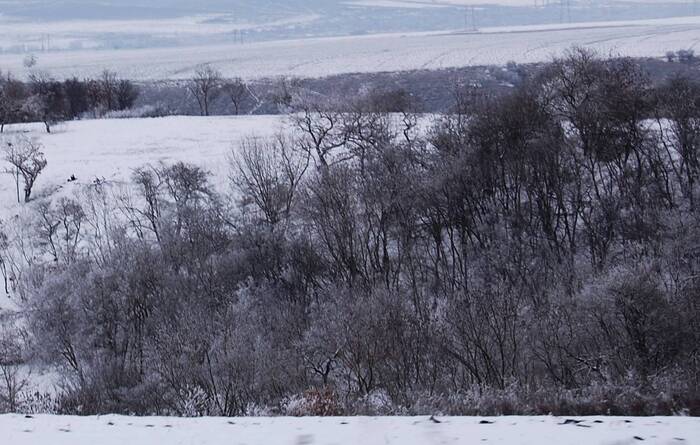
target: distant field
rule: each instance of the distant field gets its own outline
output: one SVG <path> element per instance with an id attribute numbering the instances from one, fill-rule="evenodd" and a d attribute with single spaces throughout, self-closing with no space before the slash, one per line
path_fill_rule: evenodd
<path id="1" fill-rule="evenodd" d="M 346 37 L 320 38 L 237 44 L 209 45 L 191 47 L 146 49 L 62 51 L 37 54 L 37 67 L 47 70 L 57 77 L 95 76 L 105 69 L 115 70 L 123 76 L 137 80 L 172 79 L 189 78 L 199 64 L 211 64 L 228 76 L 240 76 L 248 79 L 281 76 L 317 77 L 354 72 L 366 73 L 421 69 L 435 69 L 477 65 L 504 64 L 509 61 L 536 62 L 547 60 L 575 45 L 594 48 L 605 54 L 645 57 L 662 57 L 666 51 L 696 47 L 700 41 L 700 17 L 687 18 L 562 25 L 504 27 L 485 29 L 475 33 L 452 32 L 432 33 L 399 33 Z M 19 73 L 25 72 L 23 54 L 0 54 L 0 67 Z"/>

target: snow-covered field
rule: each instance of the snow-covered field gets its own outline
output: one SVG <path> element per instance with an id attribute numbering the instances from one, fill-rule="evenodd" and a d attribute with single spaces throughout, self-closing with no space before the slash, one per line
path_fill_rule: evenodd
<path id="1" fill-rule="evenodd" d="M 12 137 L 18 133 L 37 138 L 43 145 L 48 164 L 35 185 L 36 198 L 62 190 L 66 192 L 93 182 L 96 178 L 118 184 L 128 181 L 134 169 L 150 163 L 184 161 L 198 165 L 210 171 L 215 179 L 225 180 L 228 167 L 227 156 L 244 138 L 254 136 L 270 136 L 280 131 L 284 124 L 284 117 L 276 116 L 240 117 L 172 117 L 153 119 L 123 119 L 72 121 L 55 128 L 53 134 L 45 134 L 40 124 L 8 126 L 4 137 Z M 5 218 L 15 213 L 23 206 L 16 203 L 15 184 L 12 175 L 2 174 L 0 181 L 0 218 Z M 75 175 L 78 181 L 67 183 L 70 176 Z M 1 160 L 0 172 L 8 166 Z"/>
<path id="2" fill-rule="evenodd" d="M 87 417 L 33 416 L 6 415 L 0 417 L 0 428 L 3 443 L 18 445 L 49 444 L 54 445 L 80 445 L 84 444 L 117 445 L 145 445 L 149 444 L 188 445 L 285 445 L 424 445 L 450 444 L 559 445 L 623 445 L 639 443 L 666 445 L 694 445 L 700 442 L 700 419 L 684 417 L 656 417 L 644 418 L 596 417 L 571 419 L 556 417 L 439 418 L 434 421 L 426 417 L 366 418 L 207 418 L 193 419 L 171 418 L 140 418 L 113 416 Z"/>
<path id="3" fill-rule="evenodd" d="M 37 54 L 38 68 L 46 70 L 58 77 L 95 76 L 105 69 L 115 70 L 123 76 L 137 80 L 189 78 L 199 64 L 211 64 L 228 76 L 251 78 L 282 76 L 315 77 L 352 72 L 376 72 L 421 69 L 431 69 L 490 64 L 503 64 L 509 61 L 534 62 L 547 60 L 575 45 L 593 48 L 605 54 L 662 57 L 666 51 L 697 47 L 700 42 L 700 17 L 619 22 L 579 23 L 566 26 L 525 26 L 509 28 L 483 29 L 479 32 L 438 32 L 375 34 L 360 36 L 318 38 L 237 44 L 226 44 L 173 48 L 61 51 Z M 23 65 L 26 56 L 19 54 L 0 54 L 0 66 L 21 75 L 26 71 Z"/>
<path id="4" fill-rule="evenodd" d="M 181 43 L 199 37 L 232 35 L 237 32 L 248 32 L 253 33 L 265 30 L 282 29 L 309 24 L 321 18 L 318 14 L 306 13 L 272 20 L 256 22 L 231 22 L 228 16 L 221 14 L 206 14 L 173 18 L 117 20 L 69 20 L 47 21 L 29 21 L 0 17 L 0 49 L 10 49 L 24 46 L 43 48 L 54 50 L 69 50 L 93 48 L 101 48 L 107 40 L 118 44 L 119 39 L 110 40 L 108 36 L 121 36 L 124 41 L 136 41 L 146 35 L 149 39 Z"/>

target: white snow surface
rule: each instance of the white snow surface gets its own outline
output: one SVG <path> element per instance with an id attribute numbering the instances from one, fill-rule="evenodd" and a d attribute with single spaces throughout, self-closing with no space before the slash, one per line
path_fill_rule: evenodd
<path id="1" fill-rule="evenodd" d="M 146 418 L 113 416 L 89 417 L 36 416 L 6 415 L 0 417 L 0 429 L 3 443 L 18 445 L 48 444 L 55 445 L 86 445 L 90 444 L 111 445 L 149 445 L 154 444 L 183 445 L 274 445 L 279 444 L 306 445 L 430 445 L 434 444 L 573 445 L 681 444 L 694 445 L 700 440 L 700 419 L 688 417 L 653 417 L 645 418 L 597 417 L 577 418 L 581 423 L 564 424 L 565 417 L 501 417 L 493 418 L 453 417 L 437 418 L 438 424 L 427 417 L 284 418 L 202 418 L 194 419 L 154 417 Z"/>
<path id="2" fill-rule="evenodd" d="M 238 76 L 249 79 L 284 76 L 317 77 L 344 73 L 397 71 L 419 69 L 435 69 L 477 65 L 504 64 L 509 61 L 524 63 L 546 61 L 575 45 L 593 48 L 604 54 L 644 57 L 662 57 L 667 51 L 697 47 L 700 42 L 700 16 L 667 19 L 532 26 L 488 28 L 475 32 L 442 32 L 401 33 L 259 42 L 246 44 L 223 44 L 170 48 L 67 51 L 58 51 L 36 54 L 37 69 L 46 70 L 58 78 L 96 76 L 106 69 L 114 70 L 124 77 L 137 80 L 172 79 L 188 79 L 199 65 L 210 64 L 229 77 Z M 0 66 L 19 75 L 26 74 L 24 54 L 1 54 Z"/>
<path id="3" fill-rule="evenodd" d="M 13 125 L 6 128 L 5 138 L 21 134 L 41 141 L 48 165 L 35 184 L 35 195 L 37 199 L 57 192 L 70 193 L 70 189 L 77 189 L 98 179 L 117 184 L 128 183 L 134 169 L 148 164 L 171 163 L 182 161 L 198 165 L 211 173 L 213 183 L 225 181 L 228 170 L 228 158 L 232 150 L 245 138 L 274 136 L 284 128 L 286 118 L 281 116 L 198 117 L 187 116 L 176 116 L 163 118 L 141 119 L 113 119 L 70 121 L 54 128 L 52 134 L 45 134 L 42 124 Z M 17 204 L 14 178 L 4 173 L 0 178 L 0 218 L 9 218 L 17 213 L 27 205 Z M 0 172 L 8 166 L 4 161 L 0 161 Z M 78 181 L 67 183 L 71 175 L 75 175 Z"/>

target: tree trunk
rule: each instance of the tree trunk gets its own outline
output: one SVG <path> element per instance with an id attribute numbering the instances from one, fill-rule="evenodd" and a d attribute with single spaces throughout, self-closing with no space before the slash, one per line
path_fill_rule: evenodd
<path id="1" fill-rule="evenodd" d="M 20 196 L 19 177 L 19 169 L 16 168 L 15 175 L 16 186 L 16 190 L 17 202 L 20 203 L 21 203 Z"/>

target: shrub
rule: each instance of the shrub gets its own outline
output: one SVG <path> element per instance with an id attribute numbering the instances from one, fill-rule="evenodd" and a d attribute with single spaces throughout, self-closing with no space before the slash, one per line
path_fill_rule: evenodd
<path id="1" fill-rule="evenodd" d="M 293 396 L 282 402 L 282 411 L 285 415 L 297 417 L 315 416 L 319 417 L 338 416 L 342 414 L 342 410 L 336 394 L 332 389 L 328 388 L 322 389 L 312 389 L 305 392 L 301 395 Z"/>

